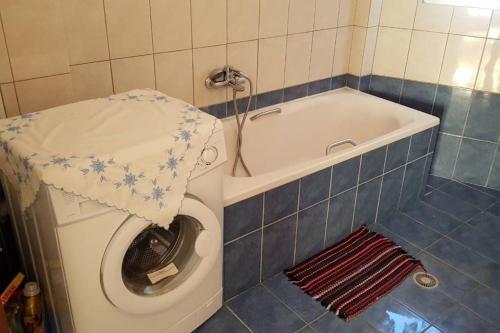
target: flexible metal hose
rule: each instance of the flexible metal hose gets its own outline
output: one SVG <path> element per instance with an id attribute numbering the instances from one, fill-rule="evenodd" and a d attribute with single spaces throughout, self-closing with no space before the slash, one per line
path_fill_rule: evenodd
<path id="1" fill-rule="evenodd" d="M 250 109 L 252 99 L 253 95 L 253 84 L 251 79 L 247 75 L 242 75 L 249 83 L 249 94 L 247 106 L 244 113 L 243 117 L 240 122 L 240 119 L 238 105 L 236 97 L 237 93 L 237 90 L 233 88 L 233 103 L 237 125 L 236 153 L 233 165 L 232 172 L 232 176 L 236 176 L 236 170 L 239 162 L 240 162 L 247 176 L 251 177 L 252 175 L 244 160 L 243 156 L 241 151 L 243 143 L 243 137 L 242 133 L 247 116 Z"/>

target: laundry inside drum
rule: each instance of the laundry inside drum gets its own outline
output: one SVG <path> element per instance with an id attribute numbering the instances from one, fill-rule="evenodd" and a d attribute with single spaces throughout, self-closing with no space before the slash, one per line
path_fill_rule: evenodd
<path id="1" fill-rule="evenodd" d="M 173 289 L 189 276 L 194 270 L 200 261 L 194 249 L 196 240 L 202 228 L 200 223 L 192 217 L 178 214 L 167 229 L 157 225 L 151 225 L 138 234 L 132 242 L 126 252 L 122 264 L 122 278 L 127 288 L 136 294 L 146 296 L 156 296 L 167 292 Z"/>

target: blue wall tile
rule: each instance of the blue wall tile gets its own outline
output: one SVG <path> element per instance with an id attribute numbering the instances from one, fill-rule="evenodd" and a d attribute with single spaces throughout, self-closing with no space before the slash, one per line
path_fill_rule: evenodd
<path id="1" fill-rule="evenodd" d="M 419 198 L 421 192 L 422 184 L 424 177 L 424 173 L 426 161 L 425 157 L 408 164 L 407 164 L 404 178 L 402 191 L 401 195 L 400 206 L 401 209 L 406 209 L 410 207 L 416 203 Z"/>
<path id="2" fill-rule="evenodd" d="M 496 148 L 496 144 L 482 141 L 478 141 L 464 138 L 461 145 L 456 165 L 454 177 L 459 180 L 478 185 L 485 185 L 489 173 L 490 167 L 492 164 Z"/>
<path id="3" fill-rule="evenodd" d="M 493 164 L 491 173 L 487 186 L 490 187 L 500 189 L 500 150 L 498 146 L 497 147 L 496 157 Z"/>
<path id="4" fill-rule="evenodd" d="M 257 109 L 265 107 L 272 105 L 281 103 L 284 101 L 284 97 L 283 90 L 282 89 L 278 90 L 264 93 L 257 95 L 256 100 L 256 107 Z"/>
<path id="5" fill-rule="evenodd" d="M 262 274 L 263 280 L 292 266 L 294 261 L 294 253 L 297 216 L 293 215 L 264 228 L 263 235 L 262 268 Z"/>
<path id="6" fill-rule="evenodd" d="M 353 230 L 354 230 L 365 224 L 368 225 L 376 222 L 375 221 L 377 210 L 380 192 L 382 177 L 379 177 L 359 186 L 358 189 L 353 226 Z"/>
<path id="7" fill-rule="evenodd" d="M 206 112 L 219 119 L 225 118 L 226 116 L 226 102 L 222 103 L 205 107 L 204 107 L 200 109 Z"/>
<path id="8" fill-rule="evenodd" d="M 299 185 L 299 181 L 295 181 L 271 190 L 265 193 L 264 223 L 267 224 L 282 218 L 291 214 L 297 211 L 298 191 Z"/>
<path id="9" fill-rule="evenodd" d="M 330 167 L 319 171 L 313 174 L 306 176 L 301 179 L 300 194 L 300 202 L 299 204 L 301 209 L 312 205 L 326 199 L 329 195 L 331 179 L 331 172 L 332 168 Z"/>
<path id="10" fill-rule="evenodd" d="M 325 231 L 328 205 L 328 200 L 299 212 L 298 219 L 297 235 L 296 254 L 295 262 L 299 263 L 315 254 L 316 254 L 322 250 Z"/>
<path id="11" fill-rule="evenodd" d="M 476 91 L 473 95 L 472 101 L 465 129 L 465 136 L 488 141 L 497 142 L 500 135 L 500 94 Z"/>
<path id="12" fill-rule="evenodd" d="M 331 86 L 331 78 L 328 78 L 320 80 L 309 82 L 309 87 L 308 94 L 311 95 L 321 93 L 330 90 Z"/>
<path id="13" fill-rule="evenodd" d="M 330 205 L 328 217 L 326 237 L 326 246 L 330 246 L 347 236 L 351 231 L 356 193 L 356 189 L 353 189 L 336 196 L 330 199 Z"/>
<path id="14" fill-rule="evenodd" d="M 285 88 L 284 91 L 284 100 L 285 102 L 296 99 L 304 97 L 308 95 L 308 83 L 300 85 Z"/>
<path id="15" fill-rule="evenodd" d="M 397 209 L 402 186 L 403 182 L 403 177 L 405 169 L 403 166 L 384 175 L 383 180 L 379 206 L 377 220 L 379 222 L 389 218 L 395 213 Z"/>
<path id="16" fill-rule="evenodd" d="M 239 113 L 242 114 L 245 112 L 248 106 L 248 102 L 249 98 L 247 97 L 243 97 L 245 98 L 241 98 L 237 99 L 237 104 Z M 227 117 L 231 116 L 235 114 L 234 106 L 234 102 L 231 100 L 227 102 Z M 250 102 L 250 106 L 249 111 L 255 110 L 256 106 L 256 96 L 253 96 Z"/>
<path id="17" fill-rule="evenodd" d="M 433 175 L 445 178 L 451 178 L 452 176 L 453 168 L 457 157 L 461 139 L 459 137 L 443 134 L 445 133 L 440 133 L 437 141 L 436 150 L 432 166 L 432 173 Z"/>
<path id="18" fill-rule="evenodd" d="M 360 157 L 356 157 L 343 162 L 334 166 L 333 165 L 332 184 L 332 195 L 334 195 L 344 191 L 357 185 L 360 163 Z"/>
<path id="19" fill-rule="evenodd" d="M 459 88 L 440 85 L 437 91 L 436 99 L 433 111 L 433 115 L 435 115 L 441 119 L 440 130 L 443 132 L 454 134 L 462 134 L 470 104 L 472 93 L 470 89 Z"/>
<path id="20" fill-rule="evenodd" d="M 239 202 L 224 208 L 224 242 L 227 242 L 259 228 L 262 226 L 262 216 L 263 194 L 258 195 L 253 197 Z"/>
<path id="21" fill-rule="evenodd" d="M 371 79 L 369 92 L 374 95 L 394 102 L 399 102 L 402 86 L 403 80 L 401 79 L 394 78 L 375 75 L 372 75 Z"/>
<path id="22" fill-rule="evenodd" d="M 412 136 L 410 144 L 410 149 L 409 154 L 408 161 L 412 161 L 416 159 L 425 155 L 428 151 L 429 143 L 431 138 L 432 130 L 433 129 L 429 129 L 422 132 L 420 132 Z"/>
<path id="23" fill-rule="evenodd" d="M 367 76 L 362 76 L 360 79 L 359 90 L 367 93 L 369 90 L 370 83 L 371 79 L 371 75 L 365 75 Z"/>
<path id="24" fill-rule="evenodd" d="M 399 167 L 406 163 L 409 149 L 410 141 L 410 137 L 409 137 L 399 140 L 388 145 L 387 158 L 385 167 L 385 171 L 391 170 Z"/>
<path id="25" fill-rule="evenodd" d="M 358 90 L 359 88 L 360 81 L 359 77 L 351 74 L 347 74 L 346 77 L 346 85 L 351 88 L 354 89 Z"/>
<path id="26" fill-rule="evenodd" d="M 260 282 L 261 248 L 261 240 L 262 232 L 259 230 L 234 242 L 224 246 L 224 259 L 223 263 L 224 269 L 224 299 L 228 299 Z"/>
<path id="27" fill-rule="evenodd" d="M 366 153 L 362 155 L 361 159 L 361 163 L 359 179 L 359 183 L 362 183 L 371 179 L 375 178 L 383 173 L 387 146 L 384 146 Z"/>
<path id="28" fill-rule="evenodd" d="M 332 77 L 331 82 L 331 88 L 332 90 L 340 88 L 346 86 L 347 76 L 345 75 L 338 75 L 340 76 L 336 76 Z"/>
<path id="29" fill-rule="evenodd" d="M 403 86 L 402 94 L 401 99 L 401 104 L 429 114 L 432 112 L 433 106 L 434 101 L 436 93 L 436 84 L 424 83 L 415 81 L 405 80 Z"/>

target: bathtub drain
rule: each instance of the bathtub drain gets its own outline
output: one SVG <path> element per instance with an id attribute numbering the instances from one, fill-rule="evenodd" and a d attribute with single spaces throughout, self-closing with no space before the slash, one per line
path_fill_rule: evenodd
<path id="1" fill-rule="evenodd" d="M 414 281 L 419 287 L 427 289 L 432 289 L 436 288 L 439 284 L 439 280 L 433 275 L 425 272 L 418 272 L 413 275 L 413 279 Z"/>

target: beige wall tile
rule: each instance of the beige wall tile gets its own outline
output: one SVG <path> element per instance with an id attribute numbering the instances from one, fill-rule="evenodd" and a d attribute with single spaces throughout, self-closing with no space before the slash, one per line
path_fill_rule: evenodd
<path id="1" fill-rule="evenodd" d="M 441 32 L 446 33 L 449 31 L 452 17 L 453 13 L 453 6 L 444 5 L 426 4 L 419 0 L 415 19 L 414 29 L 421 30 L 436 32 Z"/>
<path id="2" fill-rule="evenodd" d="M 255 94 L 256 90 L 257 74 L 257 57 L 258 45 L 257 41 L 246 41 L 248 42 L 243 42 L 231 44 L 228 44 L 228 64 L 241 71 L 248 75 L 251 79 L 253 83 L 253 93 Z M 247 96 L 249 92 L 249 86 L 246 82 L 246 90 L 242 93 L 238 93 L 238 96 Z M 232 95 L 232 92 L 228 93 Z M 228 96 L 229 98 L 232 96 Z"/>
<path id="3" fill-rule="evenodd" d="M 491 38 L 500 39 L 500 10 L 495 10 L 492 16 L 492 19 L 488 35 L 488 38 Z"/>
<path id="4" fill-rule="evenodd" d="M 337 27 L 338 23 L 340 0 L 316 0 L 315 20 L 314 29 L 324 29 L 333 28 Z"/>
<path id="5" fill-rule="evenodd" d="M 7 117 L 4 106 L 2 97 L 1 96 L 0 94 L 0 118 L 4 119 L 5 118 Z"/>
<path id="6" fill-rule="evenodd" d="M 169 52 L 170 53 L 155 54 L 156 80 L 156 85 L 158 90 L 170 96 L 180 99 L 189 103 L 193 104 L 194 100 L 193 93 L 193 77 L 192 54 L 192 50 L 183 50 L 185 51 Z"/>
<path id="7" fill-rule="evenodd" d="M 353 29 L 353 34 L 352 41 L 350 58 L 349 67 L 349 73 L 358 76 L 360 76 L 362 68 L 364 53 L 365 44 L 367 29 L 368 28 L 355 26 Z"/>
<path id="8" fill-rule="evenodd" d="M 259 33 L 259 37 L 261 38 L 285 35 L 287 32 L 288 15 L 289 7 L 289 0 L 260 0 L 260 14 Z"/>
<path id="9" fill-rule="evenodd" d="M 493 39 L 489 39 L 486 43 L 484 52 L 479 70 L 478 76 L 475 88 L 479 90 L 482 90 L 496 93 L 500 93 L 500 63 L 499 59 L 500 51 L 500 40 Z"/>
<path id="10" fill-rule="evenodd" d="M 306 33 L 293 35 L 289 35 L 287 39 L 287 45 L 285 69 L 285 87 L 293 86 L 307 82 L 309 77 L 309 71 L 312 40 L 312 32 Z"/>
<path id="11" fill-rule="evenodd" d="M 337 29 L 337 34 L 336 39 L 334 56 L 332 72 L 332 76 L 334 76 L 348 73 L 349 65 L 349 61 L 353 29 L 352 27 L 342 27 Z"/>
<path id="12" fill-rule="evenodd" d="M 438 82 L 441 67 L 445 50 L 447 38 L 447 34 L 419 31 L 414 31 L 412 36 L 405 78 L 418 81 L 434 83 Z"/>
<path id="13" fill-rule="evenodd" d="M 205 0 L 191 0 L 192 10 L 193 47 L 201 47 L 225 44 L 227 42 L 226 31 L 226 0 L 213 0 L 209 1 Z"/>
<path id="14" fill-rule="evenodd" d="M 14 85 L 13 83 L 6 83 L 8 84 L 4 84 L 0 85 L 0 88 L 5 109 L 6 116 L 9 117 L 20 115 L 19 104 L 18 106 L 17 96 Z"/>
<path id="15" fill-rule="evenodd" d="M 155 80 L 153 59 L 153 55 L 145 55 L 147 56 L 142 56 L 118 59 L 112 60 L 111 62 L 113 82 L 115 93 L 119 93 L 133 89 L 151 88 L 155 89 Z"/>
<path id="16" fill-rule="evenodd" d="M 151 8 L 151 14 L 154 52 L 165 52 L 192 48 L 191 33 L 191 12 L 190 1 L 184 0 L 150 0 Z"/>
<path id="17" fill-rule="evenodd" d="M 450 29 L 450 33 L 464 35 L 480 37 L 486 37 L 490 23 L 490 21 L 492 14 L 492 10 L 486 9 L 473 8 L 461 7 L 456 7 L 453 16 Z"/>
<path id="18" fill-rule="evenodd" d="M 64 15 L 64 19 L 67 37 L 67 45 L 69 53 L 69 60 L 70 64 L 75 64 L 91 62 L 110 59 L 109 58 L 103 2 L 102 0 L 88 0 L 84 1 L 76 0 L 62 0 Z"/>
<path id="19" fill-rule="evenodd" d="M 290 0 L 288 31 L 289 34 L 305 32 L 311 31 L 313 30 L 315 14 L 315 0 Z"/>
<path id="20" fill-rule="evenodd" d="M 375 53 L 377 39 L 378 29 L 377 27 L 371 27 L 367 29 L 366 40 L 363 59 L 363 62 L 361 70 L 361 76 L 367 75 L 372 73 L 373 64 Z"/>
<path id="21" fill-rule="evenodd" d="M 258 37 L 259 11 L 259 0 L 228 0 L 228 42 L 230 43 L 255 39 L 259 38 Z"/>
<path id="22" fill-rule="evenodd" d="M 64 29 L 62 10 L 58 0 L 37 1 L 19 0 L 3 0 L 2 5 L 2 16 L 5 33 L 12 66 L 14 79 L 20 80 L 65 73 L 69 72 L 68 54 Z"/>
<path id="23" fill-rule="evenodd" d="M 454 35 L 449 35 L 443 62 L 441 74 L 439 81 L 440 83 L 449 85 L 469 88 L 473 88 L 481 58 L 481 56 L 485 40 L 486 39 Z"/>
<path id="24" fill-rule="evenodd" d="M 367 27 L 368 25 L 368 21 L 370 14 L 371 0 L 357 0 L 357 5 L 355 14 L 354 23 L 355 25 L 363 27 Z"/>
<path id="25" fill-rule="evenodd" d="M 340 0 L 338 26 L 341 27 L 351 25 L 353 25 L 356 11 L 356 0 Z"/>
<path id="26" fill-rule="evenodd" d="M 411 31 L 403 29 L 380 27 L 378 37 L 374 61 L 373 70 L 374 74 L 394 77 L 403 78 L 406 64 L 411 35 Z"/>
<path id="27" fill-rule="evenodd" d="M 0 82 L 12 82 L 13 80 L 10 64 L 4 36 L 3 31 L 3 29 L 0 29 Z"/>
<path id="28" fill-rule="evenodd" d="M 223 102 L 226 100 L 226 89 L 209 89 L 205 87 L 205 81 L 209 74 L 215 69 L 220 68 L 226 65 L 226 45 L 221 46 L 217 46 L 197 49 L 193 50 L 194 76 L 194 97 L 195 105 L 199 107 L 206 106 Z"/>
<path id="29" fill-rule="evenodd" d="M 315 31 L 313 34 L 313 42 L 312 47 L 309 80 L 312 81 L 327 78 L 331 76 L 335 46 L 336 33 L 337 33 L 336 29 L 325 30 Z"/>
<path id="30" fill-rule="evenodd" d="M 371 27 L 377 26 L 379 25 L 382 8 L 382 6 L 383 0 L 371 0 L 370 12 L 369 17 L 368 26 Z"/>
<path id="31" fill-rule="evenodd" d="M 286 52 L 286 37 L 278 37 L 259 40 L 258 66 L 257 92 L 260 93 L 283 88 L 284 84 L 285 56 Z"/>
<path id="32" fill-rule="evenodd" d="M 383 2 L 380 23 L 381 26 L 403 28 L 412 28 L 413 26 L 417 4 L 417 0 L 384 0 Z"/>
<path id="33" fill-rule="evenodd" d="M 148 54 L 152 53 L 152 42 L 149 0 L 104 0 L 111 58 L 117 58 L 134 56 Z"/>
<path id="34" fill-rule="evenodd" d="M 15 84 L 19 102 L 20 110 L 22 114 L 39 111 L 74 102 L 74 97 L 70 73 L 63 75 L 53 76 L 29 80 L 17 82 Z"/>
<path id="35" fill-rule="evenodd" d="M 75 98 L 77 100 L 84 100 L 108 96 L 113 94 L 113 89 L 110 62 L 108 61 L 101 62 L 98 62 L 71 66 L 71 76 Z"/>

